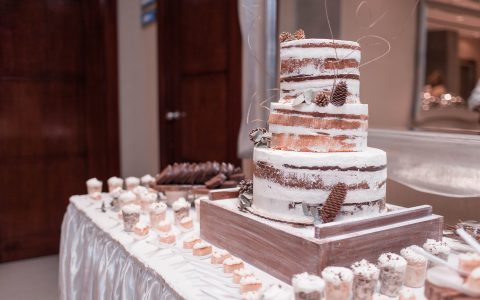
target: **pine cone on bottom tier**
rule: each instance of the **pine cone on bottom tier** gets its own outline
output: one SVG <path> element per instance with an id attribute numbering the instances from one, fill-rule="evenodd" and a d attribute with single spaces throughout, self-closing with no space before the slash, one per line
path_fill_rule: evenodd
<path id="1" fill-rule="evenodd" d="M 321 210 L 321 217 L 324 223 L 328 223 L 334 221 L 334 220 L 340 211 L 343 203 L 345 201 L 347 193 L 347 185 L 343 183 L 339 183 L 334 186 Z"/>
<path id="2" fill-rule="evenodd" d="M 323 93 L 320 93 L 315 96 L 314 103 L 318 105 L 319 106 L 324 107 L 328 105 L 329 101 L 328 97 Z"/>

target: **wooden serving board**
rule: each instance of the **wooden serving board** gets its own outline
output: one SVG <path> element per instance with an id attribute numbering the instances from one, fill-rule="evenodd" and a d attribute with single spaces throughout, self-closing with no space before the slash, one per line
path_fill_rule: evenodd
<path id="1" fill-rule="evenodd" d="M 403 248 L 413 244 L 422 245 L 428 237 L 438 240 L 442 237 L 443 216 L 433 215 L 431 206 L 424 205 L 412 208 L 399 208 L 380 216 L 367 219 L 346 221 L 299 228 L 286 224 L 263 219 L 252 214 L 241 212 L 237 209 L 238 199 L 226 199 L 214 201 L 202 200 L 201 204 L 200 225 L 200 233 L 202 238 L 215 245 L 225 249 L 249 263 L 288 283 L 293 275 L 303 272 L 318 274 L 327 266 L 348 266 L 354 262 L 364 258 L 375 263 L 379 255 L 385 252 L 398 252 Z"/>

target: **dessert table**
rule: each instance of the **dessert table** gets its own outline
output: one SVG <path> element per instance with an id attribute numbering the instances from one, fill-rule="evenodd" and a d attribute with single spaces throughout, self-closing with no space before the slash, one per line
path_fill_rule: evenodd
<path id="1" fill-rule="evenodd" d="M 198 259 L 179 247 L 163 249 L 156 244 L 156 238 L 153 232 L 144 239 L 140 239 L 123 230 L 123 224 L 113 211 L 101 212 L 101 200 L 94 200 L 84 194 L 83 196 L 72 196 L 63 221 L 60 249 L 59 286 L 61 299 L 225 299 L 240 299 L 239 286 L 232 284 L 232 277 L 223 273 L 222 269 L 213 267 L 208 259 Z M 252 266 L 246 265 L 266 285 L 282 282 L 268 274 Z M 111 198 L 106 194 L 101 195 L 107 204 Z M 167 218 L 173 219 L 173 211 L 167 211 Z M 194 232 L 198 233 L 199 225 L 196 221 Z M 178 233 L 178 241 L 186 234 Z"/>

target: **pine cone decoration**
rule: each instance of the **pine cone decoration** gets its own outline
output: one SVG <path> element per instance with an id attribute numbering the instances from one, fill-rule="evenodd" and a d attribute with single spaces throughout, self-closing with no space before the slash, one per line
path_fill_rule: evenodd
<path id="1" fill-rule="evenodd" d="M 253 194 L 253 181 L 251 180 L 242 180 L 239 184 L 239 193 L 242 194 Z"/>
<path id="2" fill-rule="evenodd" d="M 322 107 L 324 107 L 328 105 L 329 101 L 328 97 L 323 93 L 316 94 L 314 102 L 318 105 Z"/>
<path id="3" fill-rule="evenodd" d="M 298 29 L 293 35 L 296 40 L 305 39 L 305 34 L 303 30 L 304 29 Z"/>
<path id="4" fill-rule="evenodd" d="M 336 84 L 332 94 L 330 102 L 334 105 L 337 106 L 342 106 L 345 104 L 347 95 L 348 95 L 348 89 L 347 85 L 345 81 L 341 81 L 337 84 Z"/>
<path id="5" fill-rule="evenodd" d="M 334 186 L 327 199 L 321 210 L 321 217 L 324 223 L 328 223 L 334 221 L 334 220 L 340 211 L 343 203 L 345 200 L 347 192 L 347 185 L 343 183 L 339 183 Z"/>
<path id="6" fill-rule="evenodd" d="M 279 36 L 280 43 L 289 41 L 294 40 L 294 38 L 292 34 L 288 32 L 282 32 Z"/>

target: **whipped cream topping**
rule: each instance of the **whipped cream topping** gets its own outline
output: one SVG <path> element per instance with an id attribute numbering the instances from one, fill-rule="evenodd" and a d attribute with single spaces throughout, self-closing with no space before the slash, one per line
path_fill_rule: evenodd
<path id="1" fill-rule="evenodd" d="M 324 280 L 335 285 L 339 285 L 344 282 L 349 282 L 353 280 L 353 272 L 349 269 L 342 267 L 327 267 L 321 273 Z"/>
<path id="2" fill-rule="evenodd" d="M 126 191 L 124 190 L 120 187 L 117 187 L 114 189 L 109 193 L 112 197 L 117 198 Z"/>
<path id="3" fill-rule="evenodd" d="M 240 281 L 240 284 L 245 285 L 253 284 L 257 284 L 261 283 L 261 281 L 253 275 L 249 275 L 249 276 L 242 277 Z"/>
<path id="4" fill-rule="evenodd" d="M 423 246 L 424 250 L 425 250 L 434 255 L 444 254 L 445 255 L 449 255 L 450 251 L 450 248 L 446 243 L 432 239 L 427 239 Z"/>
<path id="5" fill-rule="evenodd" d="M 157 202 L 150 205 L 150 208 L 151 212 L 157 213 L 157 214 L 165 212 L 167 209 L 167 205 L 165 203 L 161 202 Z"/>
<path id="6" fill-rule="evenodd" d="M 218 249 L 214 250 L 212 255 L 217 257 L 226 256 L 224 255 L 229 255 L 229 252 L 227 250 L 223 249 Z"/>
<path id="7" fill-rule="evenodd" d="M 110 186 L 111 185 L 123 185 L 123 179 L 115 176 L 111 177 L 107 180 L 107 182 Z"/>
<path id="8" fill-rule="evenodd" d="M 238 269 L 233 272 L 235 275 L 243 277 L 244 276 L 252 275 L 254 274 L 251 270 L 244 268 L 240 268 L 242 269 Z"/>
<path id="9" fill-rule="evenodd" d="M 379 257 L 378 262 L 379 267 L 390 267 L 395 269 L 396 270 L 400 271 L 405 270 L 407 265 L 407 261 L 402 257 L 394 253 L 384 253 Z"/>
<path id="10" fill-rule="evenodd" d="M 138 185 L 140 183 L 140 179 L 136 177 L 127 177 L 125 180 L 126 185 Z"/>
<path id="11" fill-rule="evenodd" d="M 194 244 L 193 249 L 201 249 L 209 247 L 210 247 L 212 246 L 208 243 L 204 241 L 200 241 L 202 242 L 195 243 L 195 246 Z"/>
<path id="12" fill-rule="evenodd" d="M 119 197 L 119 200 L 123 202 L 129 202 L 134 201 L 136 200 L 136 196 L 133 192 L 129 191 L 126 192 L 122 193 L 121 193 Z"/>
<path id="13" fill-rule="evenodd" d="M 147 192 L 146 194 L 142 194 L 141 198 L 142 198 L 143 201 L 149 202 L 153 202 L 157 201 L 158 197 L 159 196 L 155 193 Z"/>
<path id="14" fill-rule="evenodd" d="M 379 278 L 379 269 L 373 264 L 368 262 L 367 260 L 363 259 L 363 260 L 356 262 L 350 266 L 355 276 L 360 276 L 366 278 L 373 279 L 375 280 Z"/>
<path id="15" fill-rule="evenodd" d="M 292 278 L 292 285 L 295 291 L 295 292 L 299 292 L 310 293 L 316 291 L 322 292 L 324 288 L 325 284 L 324 280 L 323 280 L 318 276 L 310 274 L 306 272 L 303 273 L 294 275 Z"/>
<path id="16" fill-rule="evenodd" d="M 185 200 L 185 198 L 181 197 L 179 199 L 172 204 L 172 209 L 175 211 L 177 211 L 183 208 L 190 208 L 190 203 Z"/>
<path id="17" fill-rule="evenodd" d="M 266 300 L 291 300 L 292 298 L 291 292 L 287 290 L 288 289 L 284 286 L 279 284 L 272 284 L 262 293 L 261 298 L 261 299 Z"/>
<path id="18" fill-rule="evenodd" d="M 183 240 L 188 243 L 199 240 L 201 239 L 199 237 L 195 235 L 192 235 L 187 237 Z"/>
<path id="19" fill-rule="evenodd" d="M 159 227 L 161 227 L 170 225 L 170 221 L 166 220 L 162 220 L 164 221 L 160 221 L 158 224 Z"/>
<path id="20" fill-rule="evenodd" d="M 102 184 L 103 183 L 96 178 L 91 178 L 87 180 L 86 183 L 89 187 L 100 187 Z"/>
<path id="21" fill-rule="evenodd" d="M 242 260 L 236 257 L 230 257 L 226 259 L 223 263 L 223 264 L 227 265 L 231 266 L 229 265 L 234 265 L 239 264 L 243 262 Z"/>
<path id="22" fill-rule="evenodd" d="M 412 264 L 425 264 L 428 262 L 426 258 L 424 256 L 417 254 L 413 249 L 412 251 L 412 246 L 405 248 L 400 251 L 401 256 L 406 259 L 407 263 Z"/>
<path id="23" fill-rule="evenodd" d="M 123 214 L 127 214 L 140 213 L 141 211 L 141 207 L 138 205 L 132 204 L 131 204 L 124 206 L 122 209 Z"/>
<path id="24" fill-rule="evenodd" d="M 149 193 L 149 192 L 148 188 L 147 188 L 143 186 L 136 186 L 136 187 L 132 189 L 132 192 L 137 195 L 145 195 Z"/>
<path id="25" fill-rule="evenodd" d="M 141 178 L 141 183 L 143 184 L 147 184 L 155 181 L 155 178 L 153 177 L 149 174 L 142 176 Z"/>

